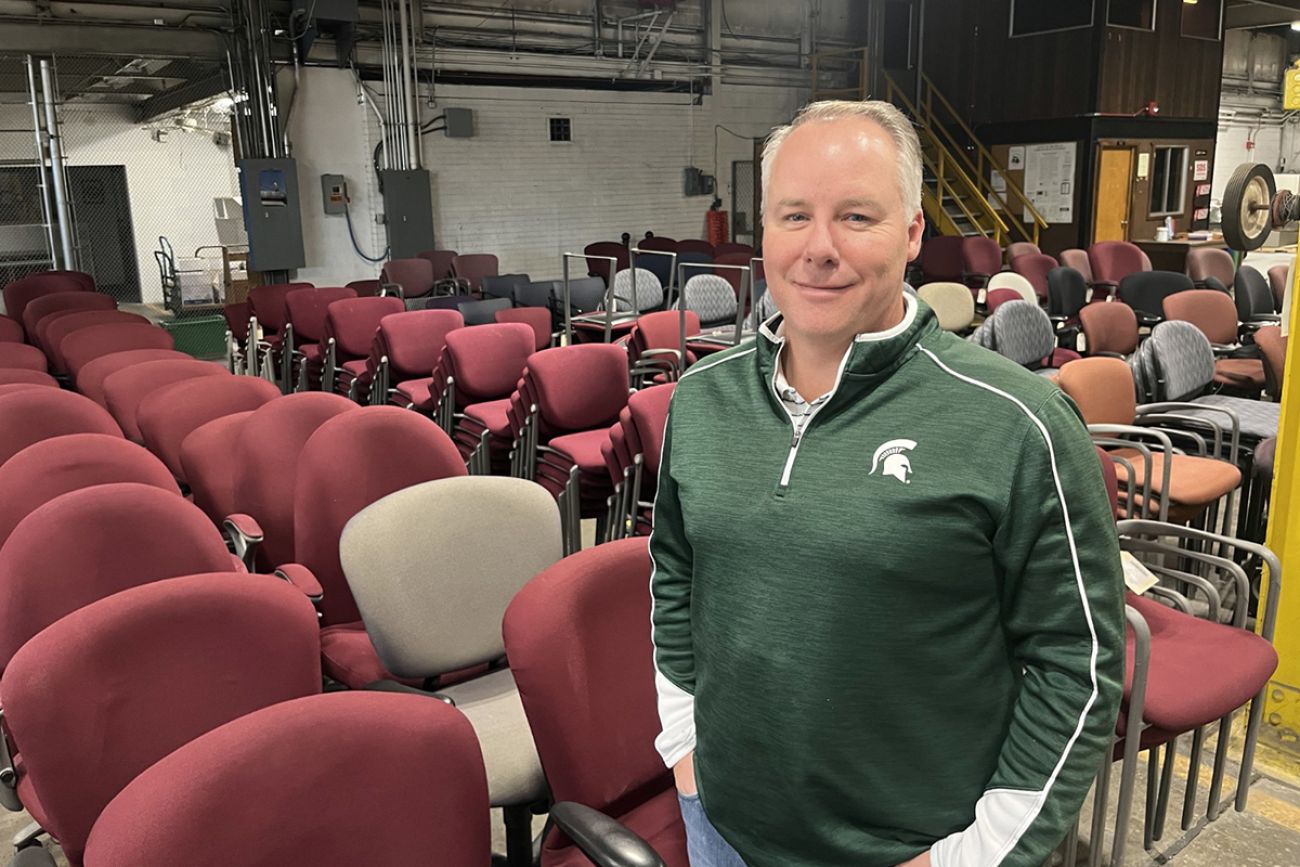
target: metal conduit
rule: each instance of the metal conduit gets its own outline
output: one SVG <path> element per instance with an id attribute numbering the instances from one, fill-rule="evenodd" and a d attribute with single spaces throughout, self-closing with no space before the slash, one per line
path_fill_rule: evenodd
<path id="1" fill-rule="evenodd" d="M 43 90 L 47 132 L 50 155 L 50 174 L 53 182 L 54 202 L 58 220 L 59 236 L 63 257 L 63 267 L 73 269 L 76 265 L 71 234 L 71 224 L 65 180 L 61 141 L 55 104 L 56 96 L 49 60 L 42 59 L 39 63 Z"/>
<path id="2" fill-rule="evenodd" d="M 49 177 L 47 170 L 47 160 L 44 141 L 42 137 L 42 126 L 35 72 L 36 63 L 32 56 L 28 54 L 26 61 L 30 102 L 32 113 L 38 170 L 39 174 L 40 204 L 48 248 L 54 269 L 59 267 L 58 254 L 54 234 L 52 204 L 50 200 Z"/>

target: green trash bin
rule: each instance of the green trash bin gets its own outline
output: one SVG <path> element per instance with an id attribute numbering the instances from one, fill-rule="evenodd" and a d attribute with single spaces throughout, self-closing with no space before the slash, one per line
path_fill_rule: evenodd
<path id="1" fill-rule="evenodd" d="M 226 323 L 223 315 L 206 315 L 175 319 L 161 323 L 173 336 L 176 349 L 200 359 L 209 360 L 224 360 L 226 352 Z"/>

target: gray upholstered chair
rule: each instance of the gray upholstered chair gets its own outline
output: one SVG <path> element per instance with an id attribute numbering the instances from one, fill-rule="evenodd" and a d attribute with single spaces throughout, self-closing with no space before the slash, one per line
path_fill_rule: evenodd
<path id="1" fill-rule="evenodd" d="M 346 525 L 340 540 L 340 560 L 367 629 L 386 668 L 401 678 L 424 680 L 425 691 L 386 681 L 371 688 L 426 694 L 453 704 L 467 716 L 479 737 L 488 774 L 489 794 L 493 807 L 504 807 L 510 863 L 531 847 L 530 806 L 546 800 L 546 786 L 530 730 L 512 674 L 506 666 L 501 624 L 509 600 L 534 576 L 562 558 L 561 518 L 554 498 L 541 486 L 518 478 L 475 476 L 426 482 L 385 496 L 356 514 Z M 465 672 L 484 666 L 487 670 L 466 678 Z"/>
<path id="2" fill-rule="evenodd" d="M 681 299 L 673 306 L 684 305 L 686 309 L 698 313 L 703 327 L 714 326 L 734 322 L 738 307 L 736 295 L 731 283 L 723 277 L 713 274 L 698 274 L 688 279 L 682 290 Z"/>

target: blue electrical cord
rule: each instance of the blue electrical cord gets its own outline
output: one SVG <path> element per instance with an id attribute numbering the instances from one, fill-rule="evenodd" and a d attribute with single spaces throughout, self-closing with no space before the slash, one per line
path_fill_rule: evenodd
<path id="1" fill-rule="evenodd" d="M 390 247 L 386 247 L 383 253 L 378 257 L 371 257 L 362 251 L 355 236 L 354 230 L 350 215 L 350 209 L 345 202 L 345 216 L 352 245 L 356 254 L 366 261 L 372 263 L 377 263 L 385 261 L 387 259 Z"/>

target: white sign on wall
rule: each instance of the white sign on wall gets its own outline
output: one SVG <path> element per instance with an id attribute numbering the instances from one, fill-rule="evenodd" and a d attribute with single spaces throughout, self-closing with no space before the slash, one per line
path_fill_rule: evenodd
<path id="1" fill-rule="evenodd" d="M 1044 219 L 1051 224 L 1073 222 L 1073 209 L 1077 144 L 1072 142 L 1029 145 L 1025 147 L 1024 191 Z M 1024 221 L 1029 223 L 1034 217 L 1026 210 Z"/>

